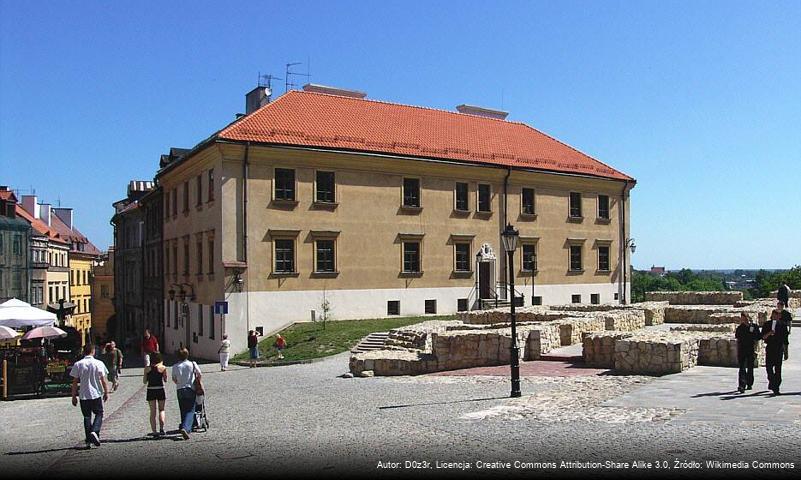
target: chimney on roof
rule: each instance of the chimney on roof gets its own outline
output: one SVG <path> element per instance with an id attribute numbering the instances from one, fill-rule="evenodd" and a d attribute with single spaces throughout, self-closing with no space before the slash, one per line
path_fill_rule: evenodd
<path id="1" fill-rule="evenodd" d="M 509 112 L 498 110 L 490 109 L 482 107 L 464 104 L 456 106 L 456 110 L 460 113 L 473 115 L 496 119 L 503 120 L 507 117 Z"/>
<path id="2" fill-rule="evenodd" d="M 303 86 L 303 91 L 316 93 L 320 93 L 332 95 L 361 99 L 363 99 L 368 95 L 364 92 L 353 90 L 345 89 L 310 83 Z"/>
<path id="3" fill-rule="evenodd" d="M 38 200 L 36 195 L 22 195 L 21 201 L 23 209 L 36 219 L 40 219 L 40 209 L 39 205 L 37 201 Z"/>
<path id="4" fill-rule="evenodd" d="M 51 226 L 51 204 L 39 204 L 39 211 L 40 215 L 38 218 L 41 220 L 49 227 Z"/>
<path id="5" fill-rule="evenodd" d="M 249 114 L 265 105 L 269 103 L 271 98 L 272 93 L 270 88 L 266 86 L 258 86 L 246 94 L 246 114 Z M 239 118 L 238 114 L 236 118 Z"/>
<path id="6" fill-rule="evenodd" d="M 73 209 L 65 207 L 58 207 L 52 209 L 53 213 L 71 230 L 73 230 Z"/>

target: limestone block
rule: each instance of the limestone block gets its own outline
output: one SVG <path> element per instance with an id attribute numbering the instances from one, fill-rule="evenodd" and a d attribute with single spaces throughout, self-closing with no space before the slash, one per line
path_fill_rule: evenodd
<path id="1" fill-rule="evenodd" d="M 736 302 L 743 300 L 743 293 L 739 291 L 718 291 L 714 292 L 645 292 L 645 301 L 667 301 L 672 305 L 727 305 L 732 306 Z"/>

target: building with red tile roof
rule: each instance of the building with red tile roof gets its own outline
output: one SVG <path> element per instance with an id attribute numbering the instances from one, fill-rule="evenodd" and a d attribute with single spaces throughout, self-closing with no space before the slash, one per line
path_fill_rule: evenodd
<path id="1" fill-rule="evenodd" d="M 507 113 L 461 104 L 455 112 L 367 99 L 364 93 L 309 85 L 302 91 L 291 91 L 270 103 L 262 86 L 247 94 L 247 113 L 188 150 L 176 149 L 161 157 L 156 180 L 163 192 L 165 323 L 164 349 L 189 346 L 194 357 L 214 358 L 221 332 L 231 333 L 232 347 L 244 350 L 246 331 L 261 326 L 266 334 L 290 322 L 315 318 L 326 302 L 339 319 L 452 313 L 510 299 L 506 285 L 510 271 L 515 275 L 516 301 L 525 305 L 568 303 L 619 303 L 628 299 L 630 263 L 622 251 L 629 234 L 629 193 L 636 183 L 634 178 L 524 123 L 504 120 Z M 501 233 L 507 224 L 514 224 L 520 238 L 512 266 L 503 251 Z M 230 305 L 225 321 L 211 309 L 222 298 Z"/>

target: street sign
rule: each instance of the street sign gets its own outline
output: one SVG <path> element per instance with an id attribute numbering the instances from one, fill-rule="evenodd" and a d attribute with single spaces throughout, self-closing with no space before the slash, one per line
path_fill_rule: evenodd
<path id="1" fill-rule="evenodd" d="M 224 314 L 222 315 L 228 314 L 228 302 L 226 301 L 216 301 L 214 305 L 214 310 L 215 314 Z"/>

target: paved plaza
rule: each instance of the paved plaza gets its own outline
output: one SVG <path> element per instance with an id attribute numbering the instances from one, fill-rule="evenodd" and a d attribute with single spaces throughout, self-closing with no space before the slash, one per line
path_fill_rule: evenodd
<path id="1" fill-rule="evenodd" d="M 736 394 L 736 369 L 700 366 L 683 373 L 664 377 L 616 376 L 604 371 L 558 362 L 524 362 L 521 399 L 509 399 L 508 366 L 411 377 L 339 378 L 347 370 L 348 354 L 341 354 L 312 364 L 252 369 L 240 367 L 221 373 L 217 364 L 204 364 L 210 430 L 184 441 L 175 433 L 161 439 L 150 439 L 145 392 L 138 369 L 125 369 L 120 389 L 107 402 L 101 447 L 84 451 L 81 415 L 67 397 L 18 400 L 0 403 L 4 425 L 0 449 L 0 470 L 38 477 L 57 478 L 89 472 L 114 472 L 113 478 L 132 476 L 143 478 L 184 471 L 199 472 L 206 476 L 263 476 L 267 474 L 337 476 L 352 473 L 383 476 L 440 475 L 495 476 L 500 468 L 507 474 L 533 477 L 545 467 L 558 474 L 643 474 L 642 469 L 631 469 L 633 462 L 652 462 L 649 474 L 668 473 L 693 477 L 710 474 L 707 462 L 728 462 L 730 466 L 763 466 L 762 477 L 793 476 L 801 466 L 801 348 L 796 341 L 784 369 L 783 396 L 768 395 L 764 369 L 757 370 L 755 390 L 742 395 Z M 167 403 L 168 431 L 177 429 L 177 403 L 172 394 Z M 715 470 L 734 476 L 754 475 L 753 469 Z M 424 469 L 405 469 L 407 460 L 410 466 L 430 466 Z"/>

